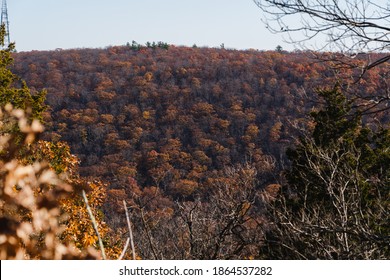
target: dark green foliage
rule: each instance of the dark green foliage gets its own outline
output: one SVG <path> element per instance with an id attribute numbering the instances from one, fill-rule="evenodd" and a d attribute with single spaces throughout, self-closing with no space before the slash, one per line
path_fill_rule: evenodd
<path id="1" fill-rule="evenodd" d="M 292 163 L 291 169 L 287 173 L 288 182 L 290 186 L 299 189 L 305 181 L 305 186 L 309 195 L 306 199 L 306 203 L 310 203 L 309 198 L 311 197 L 315 203 L 321 200 L 327 200 L 327 181 L 322 180 L 319 176 L 324 176 L 331 177 L 334 170 L 327 164 L 327 160 L 339 160 L 338 164 L 341 168 L 344 164 L 352 170 L 357 171 L 358 185 L 363 189 L 367 188 L 371 189 L 370 193 L 380 186 L 383 188 L 388 185 L 390 165 L 389 156 L 390 156 L 389 145 L 389 129 L 379 128 L 376 132 L 362 124 L 360 113 L 351 111 L 351 104 L 336 86 L 333 90 L 320 91 L 319 94 L 325 101 L 325 105 L 324 109 L 310 114 L 316 124 L 310 139 L 306 138 L 301 139 L 301 143 L 294 149 L 288 149 L 287 154 Z M 333 158 L 321 159 L 330 151 L 334 152 Z M 318 164 L 317 168 L 313 168 L 314 163 Z M 341 159 L 336 157 L 343 155 Z"/>
<path id="2" fill-rule="evenodd" d="M 336 86 L 331 90 L 326 90 L 319 93 L 325 102 L 324 108 L 319 111 L 311 113 L 315 126 L 311 135 L 301 138 L 295 149 L 289 149 L 287 154 L 291 162 L 291 168 L 286 172 L 287 184 L 276 203 L 271 207 L 272 211 L 273 228 L 268 232 L 263 252 L 266 258 L 287 259 L 383 259 L 389 258 L 389 198 L 390 143 L 389 129 L 381 127 L 374 130 L 362 124 L 359 112 L 351 110 L 351 104 Z"/>
<path id="3" fill-rule="evenodd" d="M 333 90 L 327 91 L 320 91 L 319 94 L 325 101 L 326 110 L 322 110 L 318 112 L 312 112 L 311 116 L 314 120 L 316 125 L 313 133 L 313 137 L 316 144 L 325 147 L 329 147 L 336 144 L 342 137 L 344 141 L 352 140 L 361 121 L 359 114 L 351 114 L 351 104 L 344 95 L 341 94 L 336 86 Z"/>
<path id="4" fill-rule="evenodd" d="M 4 46 L 5 27 L 2 24 L 0 31 L 1 44 L 0 57 L 0 106 L 4 106 L 9 103 L 15 108 L 26 110 L 28 107 L 32 110 L 30 118 L 42 120 L 42 112 L 47 108 L 44 104 L 46 94 L 45 90 L 34 94 L 32 94 L 25 82 L 20 80 L 15 74 L 13 74 L 9 68 L 13 65 L 13 61 L 12 54 L 15 50 L 15 46 L 13 42 L 8 46 Z"/>
<path id="5" fill-rule="evenodd" d="M 131 46 L 130 43 L 127 43 L 127 47 L 130 47 L 132 50 L 137 51 L 142 50 L 140 49 L 145 48 L 158 49 L 156 48 L 168 50 L 169 48 L 169 44 L 164 42 L 158 41 L 160 42 L 151 42 L 153 43 L 147 42 L 145 46 L 142 45 L 133 40 Z"/>

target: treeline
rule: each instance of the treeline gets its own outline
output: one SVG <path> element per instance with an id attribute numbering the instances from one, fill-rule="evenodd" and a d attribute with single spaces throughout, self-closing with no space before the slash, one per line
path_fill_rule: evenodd
<path id="1" fill-rule="evenodd" d="M 169 44 L 165 42 L 158 41 L 157 43 L 155 42 L 146 42 L 146 44 L 144 45 L 140 44 L 133 40 L 131 44 L 129 42 L 125 45 L 135 51 L 141 50 L 143 48 L 150 48 L 154 49 L 159 48 L 167 50 L 169 49 Z"/>
<path id="2" fill-rule="evenodd" d="M 49 109 L 44 118 L 49 129 L 45 138 L 66 141 L 81 161 L 80 172 L 85 177 L 99 177 L 108 183 L 104 213 L 110 226 L 120 232 L 125 232 L 126 228 L 121 201 L 125 199 L 133 210 L 133 217 L 138 238 L 138 255 L 144 258 L 195 258 L 199 259 L 260 257 L 262 238 L 271 227 L 273 219 L 267 218 L 265 201 L 273 201 L 284 180 L 280 173 L 291 164 L 286 155 L 286 149 L 293 146 L 300 131 L 314 128 L 315 122 L 306 115 L 322 101 L 315 92 L 317 88 L 333 87 L 338 78 L 348 82 L 352 72 L 335 73 L 329 65 L 312 60 L 309 53 L 299 52 L 289 53 L 177 47 L 167 48 L 163 47 L 114 47 L 100 50 L 94 49 L 20 53 L 15 55 L 14 71 L 25 80 L 32 90 L 46 89 Z M 385 89 L 376 70 L 360 81 L 354 93 L 365 97 Z M 374 116 L 379 123 L 388 123 L 390 116 L 383 111 Z M 364 122 L 372 123 L 368 116 Z"/>

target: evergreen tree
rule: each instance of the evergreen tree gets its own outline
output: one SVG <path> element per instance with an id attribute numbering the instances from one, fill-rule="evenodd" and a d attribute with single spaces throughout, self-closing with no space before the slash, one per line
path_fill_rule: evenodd
<path id="1" fill-rule="evenodd" d="M 268 232 L 264 251 L 267 257 L 287 259 L 380 259 L 389 257 L 389 217 L 390 134 L 389 129 L 381 127 L 375 131 L 362 123 L 359 113 L 352 110 L 351 101 L 350 103 L 337 87 L 331 90 L 324 90 L 319 93 L 325 102 L 324 108 L 310 114 L 316 126 L 311 134 L 301 138 L 295 149 L 289 149 L 287 153 L 292 165 L 286 172 L 287 184 L 283 189 L 277 202 L 271 207 L 273 212 L 270 218 L 274 222 L 272 231 Z"/>
<path id="2" fill-rule="evenodd" d="M 11 43 L 8 47 L 4 45 L 4 40 L 6 32 L 5 26 L 3 24 L 0 28 L 0 43 L 1 47 L 0 54 L 0 106 L 4 106 L 9 103 L 13 105 L 14 108 L 26 110 L 29 108 L 31 111 L 30 115 L 32 119 L 37 119 L 42 121 L 42 114 L 47 107 L 44 103 L 46 95 L 46 91 L 41 91 L 33 94 L 27 86 L 25 82 L 11 72 L 10 68 L 13 63 L 12 53 L 15 52 L 15 44 Z"/>

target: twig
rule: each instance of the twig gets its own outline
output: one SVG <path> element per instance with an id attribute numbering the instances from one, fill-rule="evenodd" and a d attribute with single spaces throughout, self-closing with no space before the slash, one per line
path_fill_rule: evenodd
<path id="1" fill-rule="evenodd" d="M 158 255 L 155 247 L 153 243 L 153 239 L 151 234 L 150 229 L 145 218 L 144 211 L 143 213 L 143 208 L 140 208 L 140 211 L 142 223 L 144 227 L 148 238 L 149 244 L 150 246 L 155 259 L 156 260 L 158 259 Z"/>
<path id="2" fill-rule="evenodd" d="M 129 235 L 131 244 L 132 254 L 133 260 L 137 259 L 136 258 L 134 245 L 132 229 L 131 224 L 127 207 L 126 202 L 127 201 L 123 200 L 124 207 L 126 215 L 127 222 L 129 231 Z"/>
<path id="3" fill-rule="evenodd" d="M 98 237 L 99 243 L 100 249 L 101 247 L 102 256 L 103 260 L 106 260 L 106 257 L 104 248 L 103 244 L 98 228 L 96 220 L 92 212 L 87 199 L 86 194 L 84 190 L 82 190 L 82 194 L 84 201 L 86 204 L 87 210 L 93 225 L 94 230 Z"/>

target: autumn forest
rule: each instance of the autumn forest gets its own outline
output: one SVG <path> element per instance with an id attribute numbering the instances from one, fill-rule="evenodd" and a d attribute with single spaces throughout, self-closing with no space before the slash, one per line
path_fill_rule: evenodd
<path id="1" fill-rule="evenodd" d="M 8 228 L 0 236 L 1 258 L 69 259 L 74 258 L 202 259 L 389 259 L 389 201 L 390 139 L 388 106 L 380 97 L 388 94 L 387 77 L 383 75 L 387 62 L 362 75 L 355 67 L 338 68 L 332 59 L 320 59 L 318 53 L 306 51 L 286 52 L 279 48 L 274 51 L 240 50 L 175 46 L 160 42 L 142 45 L 134 43 L 100 49 L 81 49 L 22 52 L 1 50 L 1 97 L 0 156 L 2 180 L 1 205 L 1 229 Z M 49 215 L 56 227 L 46 225 L 42 218 Z M 364 58 L 357 55 L 352 62 L 358 65 Z M 130 226 L 133 245 L 128 247 Z M 32 195 L 31 205 L 22 199 Z M 96 221 L 92 224 L 90 209 Z M 25 175 L 17 177 L 31 167 Z"/>

